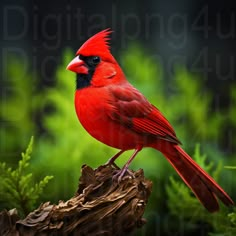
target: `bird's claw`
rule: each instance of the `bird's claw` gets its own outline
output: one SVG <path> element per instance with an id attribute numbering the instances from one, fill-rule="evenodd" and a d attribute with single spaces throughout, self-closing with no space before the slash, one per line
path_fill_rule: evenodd
<path id="1" fill-rule="evenodd" d="M 104 166 L 109 166 L 113 167 L 118 170 L 120 170 L 120 167 L 117 166 L 115 162 L 111 162 L 109 161 L 105 163 Z"/>
<path id="2" fill-rule="evenodd" d="M 130 178 L 135 178 L 134 174 L 133 173 L 133 172 L 128 169 L 127 170 L 121 169 L 114 171 L 117 172 L 113 175 L 112 179 L 113 181 L 118 183 L 118 184 L 123 180 L 128 179 L 126 178 L 132 179 Z"/>

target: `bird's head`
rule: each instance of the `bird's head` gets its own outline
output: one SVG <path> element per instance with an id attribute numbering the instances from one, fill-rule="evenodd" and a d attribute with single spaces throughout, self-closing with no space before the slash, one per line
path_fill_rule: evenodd
<path id="1" fill-rule="evenodd" d="M 76 57 L 68 64 L 67 69 L 76 73 L 77 75 L 77 90 L 91 85 L 97 87 L 101 86 L 105 86 L 112 83 L 119 82 L 123 76 L 119 76 L 123 73 L 120 68 L 118 64 L 110 52 L 108 41 L 109 41 L 109 36 L 112 32 L 109 28 L 96 34 L 87 40 L 79 49 L 76 54 Z"/>

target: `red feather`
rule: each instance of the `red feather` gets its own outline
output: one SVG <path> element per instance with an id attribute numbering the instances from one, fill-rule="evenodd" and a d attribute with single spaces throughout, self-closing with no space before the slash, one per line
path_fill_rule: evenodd
<path id="1" fill-rule="evenodd" d="M 76 53 L 76 55 L 91 56 L 95 56 L 95 54 L 100 56 L 107 60 L 114 60 L 113 56 L 110 54 L 109 37 L 112 31 L 108 28 L 98 33 L 87 40 L 79 49 Z"/>
<path id="2" fill-rule="evenodd" d="M 158 138 L 170 141 L 174 143 L 181 143 L 177 138 L 173 128 L 167 120 L 157 108 L 148 102 L 148 100 L 136 89 L 128 83 L 121 86 L 117 87 L 111 86 L 109 88 L 110 93 L 114 96 L 114 100 L 112 103 L 112 107 L 111 111 L 108 111 L 108 115 L 114 120 L 118 122 L 122 120 L 123 124 L 128 126 L 133 131 L 151 138 L 158 136 Z"/>

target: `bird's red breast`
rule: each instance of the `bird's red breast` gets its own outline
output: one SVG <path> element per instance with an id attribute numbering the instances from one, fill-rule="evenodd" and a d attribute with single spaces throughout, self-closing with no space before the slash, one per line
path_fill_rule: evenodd
<path id="1" fill-rule="evenodd" d="M 159 110 L 149 103 L 147 99 L 137 90 L 127 82 L 125 82 L 118 87 L 111 84 L 106 86 L 100 87 L 93 86 L 76 91 L 75 98 L 75 106 L 78 117 L 81 123 L 84 127 L 93 137 L 106 144 L 113 147 L 124 150 L 131 149 L 135 149 L 137 145 L 148 146 L 159 139 L 169 140 L 175 143 L 179 143 L 173 129 L 169 123 L 164 117 Z"/>

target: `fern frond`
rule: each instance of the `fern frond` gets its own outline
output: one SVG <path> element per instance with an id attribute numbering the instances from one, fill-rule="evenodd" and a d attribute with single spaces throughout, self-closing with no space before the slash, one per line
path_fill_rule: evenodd
<path id="1" fill-rule="evenodd" d="M 7 167 L 6 163 L 0 163 L 0 189 L 1 201 L 7 203 L 6 205 L 10 208 L 16 208 L 21 215 L 25 215 L 32 210 L 35 206 L 36 201 L 42 193 L 44 188 L 53 177 L 49 176 L 44 177 L 39 183 L 33 184 L 33 180 L 34 178 L 32 173 L 26 173 L 26 169 L 30 166 L 29 160 L 30 161 L 33 148 L 33 137 L 32 137 L 26 150 L 26 151 L 21 154 L 22 158 L 18 163 L 18 167 L 14 170 L 10 167 Z"/>

